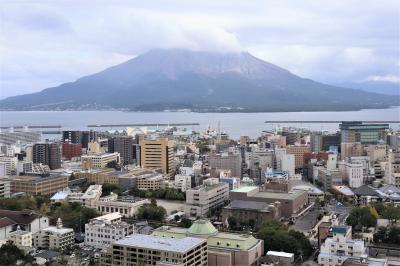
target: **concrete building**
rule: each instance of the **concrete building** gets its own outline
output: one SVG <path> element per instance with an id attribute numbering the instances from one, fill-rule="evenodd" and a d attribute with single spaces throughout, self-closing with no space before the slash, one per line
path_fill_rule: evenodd
<path id="1" fill-rule="evenodd" d="M 41 133 L 39 132 L 31 131 L 26 128 L 22 130 L 16 130 L 12 129 L 6 130 L 0 130 L 0 144 L 9 145 L 11 145 L 19 143 L 27 143 L 25 144 L 39 142 L 41 139 Z"/>
<path id="2" fill-rule="evenodd" d="M 99 201 L 102 194 L 102 185 L 90 185 L 86 190 L 85 192 L 74 192 L 68 193 L 67 200 L 70 202 L 78 202 L 82 204 L 84 206 L 90 208 L 96 208 L 97 204 L 98 200 Z M 52 198 L 53 199 L 54 195 Z"/>
<path id="3" fill-rule="evenodd" d="M 271 265 L 288 266 L 295 265 L 294 262 L 294 254 L 292 253 L 281 252 L 275 251 L 268 251 L 266 254 L 266 259 L 268 264 Z"/>
<path id="4" fill-rule="evenodd" d="M 299 216 L 309 205 L 308 197 L 307 192 L 299 190 L 293 190 L 287 193 L 279 192 L 272 192 L 260 191 L 260 188 L 255 186 L 247 186 L 231 191 L 229 196 L 231 201 L 237 200 L 246 201 L 250 201 L 263 202 L 269 204 L 276 204 L 278 201 L 280 204 L 280 211 L 282 216 L 286 218 L 294 218 Z"/>
<path id="5" fill-rule="evenodd" d="M 82 146 L 80 143 L 76 144 L 67 142 L 63 142 L 65 143 L 62 143 L 62 157 L 68 160 L 70 160 L 73 158 L 80 157 L 82 154 Z"/>
<path id="6" fill-rule="evenodd" d="M 167 176 L 171 179 L 174 177 L 174 141 L 166 138 L 161 138 L 157 139 L 146 139 L 140 140 L 140 166 L 151 169 L 161 169 L 163 174 Z"/>
<path id="7" fill-rule="evenodd" d="M 322 151 L 322 132 L 314 131 L 316 132 L 311 132 L 310 137 L 310 148 L 311 152 L 313 152 L 317 153 L 321 151 Z"/>
<path id="8" fill-rule="evenodd" d="M 134 163 L 134 153 L 133 149 L 134 141 L 132 137 L 128 136 L 116 136 L 118 137 L 113 137 L 108 139 L 108 153 L 112 153 L 116 152 L 120 154 L 121 158 L 121 164 L 125 165 Z"/>
<path id="9" fill-rule="evenodd" d="M 102 153 L 102 149 L 100 143 L 98 142 L 92 142 L 94 141 L 90 142 L 89 141 L 87 151 L 87 155 L 90 155 Z"/>
<path id="10" fill-rule="evenodd" d="M 122 216 L 119 212 L 115 212 L 100 216 L 90 220 L 89 223 L 85 224 L 85 245 L 94 247 L 102 249 L 110 245 L 114 242 L 134 233 L 134 225 L 122 221 Z"/>
<path id="11" fill-rule="evenodd" d="M 339 169 L 329 170 L 325 168 L 318 168 L 318 180 L 322 186 L 325 191 L 330 189 L 334 186 L 339 186 L 343 184 L 343 178 L 341 173 Z"/>
<path id="12" fill-rule="evenodd" d="M 364 171 L 363 164 L 359 163 L 341 162 L 339 162 L 339 170 L 342 175 L 343 175 L 345 181 L 346 180 L 347 181 L 350 188 L 357 188 L 363 185 L 364 183 Z"/>
<path id="13" fill-rule="evenodd" d="M 265 220 L 272 219 L 278 219 L 281 217 L 280 208 L 281 203 L 269 204 L 262 202 L 252 201 L 232 200 L 228 205 L 222 208 L 222 221 L 227 222 L 229 217 L 234 217 L 237 222 L 236 227 L 243 223 L 252 224 L 254 225 L 254 229 L 257 230 Z"/>
<path id="14" fill-rule="evenodd" d="M 320 253 L 318 256 L 318 265 L 331 266 L 342 265 L 346 259 L 351 258 L 367 258 L 366 248 L 363 240 L 353 240 L 352 235 L 351 226 L 334 226 L 330 229 L 330 233 L 334 236 L 327 238 L 320 248 Z"/>
<path id="15" fill-rule="evenodd" d="M 263 240 L 256 239 L 252 235 L 244 233 L 238 234 L 239 233 L 220 232 L 207 220 L 200 219 L 200 220 L 195 221 L 189 229 L 177 227 L 165 226 L 160 227 L 154 230 L 152 234 L 159 237 L 170 238 L 181 240 L 187 237 L 193 237 L 199 239 L 203 239 L 207 241 L 208 251 L 208 266 L 251 266 L 260 264 L 260 258 L 264 251 Z"/>
<path id="16" fill-rule="evenodd" d="M 51 195 L 63 189 L 68 186 L 68 176 L 49 176 L 45 177 L 37 176 L 20 176 L 10 180 L 11 184 L 11 193 L 24 192 L 30 195 L 39 195 L 37 194 L 46 195 Z"/>
<path id="17" fill-rule="evenodd" d="M 9 236 L 9 240 L 15 245 L 19 248 L 22 249 L 28 248 L 32 247 L 33 237 L 32 233 L 28 231 L 21 230 L 21 228 L 17 226 L 17 230 L 10 233 Z"/>
<path id="18" fill-rule="evenodd" d="M 0 156 L 0 162 L 3 163 L 4 163 L 5 168 L 5 172 L 7 176 L 14 175 L 18 174 L 17 173 L 17 166 L 18 160 L 16 157 L 12 157 Z"/>
<path id="19" fill-rule="evenodd" d="M 385 168 L 384 180 L 386 184 L 393 185 L 397 187 L 398 188 L 400 188 L 400 151 L 392 151 L 394 152 L 390 152 L 388 158 L 388 162 Z"/>
<path id="20" fill-rule="evenodd" d="M 112 162 L 116 162 L 117 164 L 121 164 L 120 155 L 117 151 L 112 153 L 93 153 L 89 155 L 84 155 L 81 157 L 82 165 L 84 166 L 83 169 L 85 170 L 93 168 L 103 168 L 107 167 L 107 164 Z"/>
<path id="21" fill-rule="evenodd" d="M 175 175 L 175 181 L 174 185 L 176 189 L 180 190 L 183 192 L 184 192 L 189 189 L 191 189 L 192 185 L 192 176 L 188 175 Z"/>
<path id="22" fill-rule="evenodd" d="M 7 179 L 0 179 L 0 198 L 9 198 L 11 194 L 11 184 L 9 180 Z"/>
<path id="23" fill-rule="evenodd" d="M 242 163 L 241 154 L 239 153 L 231 153 L 227 152 L 229 153 L 215 154 L 217 155 L 211 155 L 208 160 L 210 169 L 221 169 L 230 170 L 233 177 L 241 177 L 242 173 L 241 169 Z"/>
<path id="24" fill-rule="evenodd" d="M 354 121 L 356 122 L 342 122 L 339 126 L 341 133 L 341 143 L 350 143 L 359 142 L 362 144 L 377 144 L 380 142 L 386 143 L 387 130 L 389 129 L 389 124 L 363 124 L 365 123 Z"/>
<path id="25" fill-rule="evenodd" d="M 60 218 L 58 218 L 56 226 L 51 226 L 42 229 L 38 232 L 34 234 L 33 239 L 33 243 L 34 247 L 39 248 L 48 249 L 63 250 L 65 249 L 74 243 L 74 230 L 71 228 L 63 228 L 62 222 Z"/>
<path id="26" fill-rule="evenodd" d="M 97 132 L 91 130 L 89 131 L 79 131 L 73 130 L 75 131 L 63 131 L 62 136 L 62 141 L 64 142 L 68 142 L 74 144 L 81 144 L 82 148 L 87 149 L 88 147 L 88 143 L 90 142 L 97 141 Z"/>
<path id="27" fill-rule="evenodd" d="M 61 149 L 59 144 L 57 143 L 37 143 L 33 145 L 33 163 L 41 163 L 49 166 L 51 170 L 61 168 Z"/>
<path id="28" fill-rule="evenodd" d="M 218 183 L 218 180 L 217 183 L 211 184 L 207 184 L 207 182 L 201 186 L 187 190 L 186 189 L 186 194 L 185 215 L 191 218 L 204 217 L 211 210 L 217 207 L 222 206 L 225 202 L 229 200 L 229 185 L 226 183 Z"/>
<path id="29" fill-rule="evenodd" d="M 296 169 L 301 168 L 303 168 L 304 164 L 304 154 L 310 152 L 310 146 L 308 145 L 288 145 L 290 146 L 286 146 L 286 153 L 289 154 L 293 154 L 295 158 L 295 167 Z"/>
<path id="30" fill-rule="evenodd" d="M 370 158 L 370 161 L 373 162 L 381 160 L 386 160 L 387 158 L 387 145 L 385 144 L 374 144 L 372 145 L 368 145 L 367 148 L 367 154 Z"/>
<path id="31" fill-rule="evenodd" d="M 97 211 L 101 214 L 106 214 L 110 213 L 119 212 L 122 216 L 127 217 L 134 217 L 139 207 L 150 202 L 148 199 L 140 200 L 128 197 L 118 198 L 118 195 L 111 193 L 109 196 L 101 197 L 99 201 L 96 202 L 96 207 Z"/>
<path id="32" fill-rule="evenodd" d="M 169 178 L 160 174 L 155 175 L 153 174 L 146 174 L 148 175 L 143 175 L 136 177 L 136 188 L 140 189 L 149 190 L 157 190 L 161 188 L 163 184 L 164 181 L 169 180 Z"/>
<path id="33" fill-rule="evenodd" d="M 114 242 L 106 254 L 103 254 L 100 264 L 102 266 L 120 265 L 123 266 L 138 265 L 151 266 L 155 265 L 164 266 L 170 265 L 189 266 L 193 265 L 204 266 L 208 266 L 207 253 L 207 242 L 203 239 L 191 237 L 186 237 L 179 239 L 168 237 L 163 237 L 152 235 L 134 234 L 123 239 Z"/>

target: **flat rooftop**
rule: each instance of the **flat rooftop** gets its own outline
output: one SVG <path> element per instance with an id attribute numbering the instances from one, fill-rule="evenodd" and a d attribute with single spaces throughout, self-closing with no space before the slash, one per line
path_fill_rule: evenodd
<path id="1" fill-rule="evenodd" d="M 259 189 L 258 188 L 257 186 L 245 186 L 235 189 L 231 190 L 231 192 L 247 193 L 255 189 Z"/>
<path id="2" fill-rule="evenodd" d="M 178 239 L 170 237 L 162 237 L 151 235 L 134 234 L 122 239 L 117 241 L 112 245 L 118 245 L 132 247 L 139 247 L 154 250 L 168 251 L 173 252 L 184 253 L 201 244 L 207 240 L 198 238 L 188 237 Z"/>
<path id="3" fill-rule="evenodd" d="M 299 190 L 294 190 L 287 193 L 279 192 L 258 192 L 253 196 L 255 197 L 266 198 L 270 198 L 286 200 L 293 200 L 295 199 L 302 194 L 306 192 L 305 191 Z"/>

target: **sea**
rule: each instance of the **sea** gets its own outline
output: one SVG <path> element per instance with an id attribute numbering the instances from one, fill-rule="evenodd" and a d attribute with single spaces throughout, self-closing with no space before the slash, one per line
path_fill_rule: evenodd
<path id="1" fill-rule="evenodd" d="M 236 139 L 243 135 L 254 137 L 258 136 L 262 131 L 275 129 L 279 127 L 291 127 L 304 128 L 313 130 L 334 132 L 338 130 L 338 123 L 309 123 L 303 121 L 396 121 L 398 122 L 389 125 L 395 130 L 400 130 L 400 106 L 386 109 L 366 109 L 355 111 L 300 112 L 245 113 L 206 113 L 184 112 L 139 112 L 117 111 L 0 111 L 0 126 L 3 127 L 57 125 L 63 126 L 60 130 L 87 130 L 89 125 L 108 124 L 161 124 L 184 123 L 198 123 L 199 125 L 181 127 L 189 130 L 204 131 L 209 127 L 216 130 L 218 129 L 229 134 L 231 138 Z M 116 130 L 127 129 L 120 127 L 110 127 L 106 128 L 98 128 L 95 130 Z M 302 121 L 302 123 L 292 122 L 294 123 L 271 122 L 273 121 Z M 154 129 L 158 126 L 154 126 L 149 129 Z"/>

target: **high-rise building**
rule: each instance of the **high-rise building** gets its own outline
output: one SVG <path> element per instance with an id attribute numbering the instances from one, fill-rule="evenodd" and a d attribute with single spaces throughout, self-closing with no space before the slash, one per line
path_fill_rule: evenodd
<path id="1" fill-rule="evenodd" d="M 353 121 L 355 122 L 342 122 L 339 126 L 341 133 L 341 143 L 350 143 L 359 142 L 362 144 L 371 144 L 386 143 L 387 139 L 387 131 L 389 128 L 389 124 L 364 124 L 361 122 Z"/>
<path id="2" fill-rule="evenodd" d="M 18 160 L 16 157 L 12 157 L 0 156 L 0 163 L 4 163 L 5 170 L 5 174 L 8 175 L 16 175 L 17 173 L 17 166 Z"/>
<path id="3" fill-rule="evenodd" d="M 133 147 L 134 141 L 132 137 L 130 136 L 117 136 L 108 139 L 108 152 L 111 153 L 118 152 L 120 155 L 121 162 L 123 165 L 132 164 L 134 163 L 134 152 Z"/>
<path id="4" fill-rule="evenodd" d="M 295 157 L 295 168 L 303 168 L 304 164 L 304 154 L 310 152 L 310 146 L 306 145 L 290 145 L 286 147 L 286 153 L 289 154 L 293 154 Z"/>
<path id="5" fill-rule="evenodd" d="M 322 149 L 322 132 L 312 132 L 310 135 L 310 146 L 311 152 L 320 152 Z"/>
<path id="6" fill-rule="evenodd" d="M 91 130 L 89 131 L 63 131 L 62 141 L 71 143 L 76 144 L 81 144 L 83 149 L 87 149 L 88 147 L 88 143 L 93 141 L 97 141 L 97 132 Z"/>
<path id="7" fill-rule="evenodd" d="M 340 153 L 341 136 L 339 132 L 336 132 L 338 133 L 322 135 L 322 150 L 325 151 L 329 151 L 330 149 L 330 147 L 337 147 L 337 148 Z"/>
<path id="8" fill-rule="evenodd" d="M 209 161 L 209 165 L 210 169 L 217 169 L 230 170 L 233 177 L 241 177 L 242 173 L 241 169 L 242 165 L 242 161 L 241 154 L 239 153 L 234 153 L 230 152 L 232 153 L 223 153 L 210 156 Z"/>
<path id="9" fill-rule="evenodd" d="M 65 141 L 62 145 L 62 156 L 67 159 L 70 160 L 75 157 L 80 157 L 82 154 L 82 144 L 78 143 L 77 144 L 66 142 Z"/>
<path id="10" fill-rule="evenodd" d="M 33 163 L 41 163 L 49 166 L 51 170 L 61 168 L 61 152 L 60 145 L 57 143 L 38 143 L 33 145 Z"/>
<path id="11" fill-rule="evenodd" d="M 166 138 L 159 138 L 161 139 L 151 140 L 145 139 L 140 141 L 140 165 L 146 168 L 153 169 L 161 169 L 163 174 L 167 176 L 171 179 L 174 177 L 174 141 L 170 140 Z"/>

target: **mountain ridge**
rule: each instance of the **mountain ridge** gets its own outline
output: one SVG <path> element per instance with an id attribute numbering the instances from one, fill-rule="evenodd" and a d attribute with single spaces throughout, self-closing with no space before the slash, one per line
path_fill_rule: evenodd
<path id="1" fill-rule="evenodd" d="M 0 109 L 5 110 L 55 110 L 78 109 L 122 109 L 136 111 L 154 111 L 188 109 L 199 112 L 209 111 L 224 112 L 236 111 L 240 112 L 287 111 L 308 111 L 357 110 L 365 108 L 385 108 L 400 103 L 393 97 L 323 84 L 312 80 L 299 77 L 280 67 L 257 58 L 247 52 L 233 53 L 223 53 L 185 50 L 186 49 L 154 49 L 127 61 L 94 74 L 82 77 L 73 82 L 64 83 L 58 86 L 45 89 L 40 92 L 24 95 L 10 97 L 0 101 Z"/>

